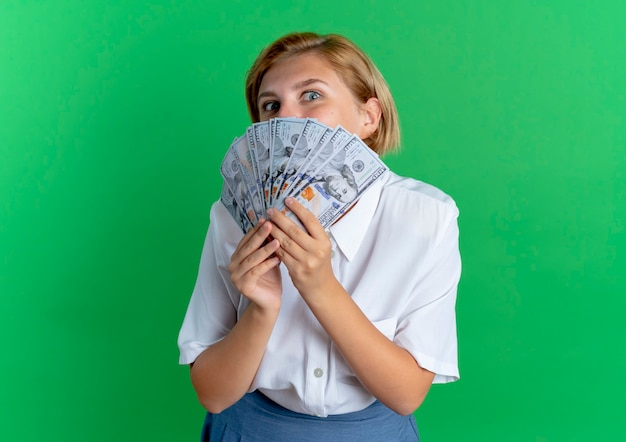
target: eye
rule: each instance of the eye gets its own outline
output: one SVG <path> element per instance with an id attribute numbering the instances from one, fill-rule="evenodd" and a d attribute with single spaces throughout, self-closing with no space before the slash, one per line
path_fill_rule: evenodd
<path id="1" fill-rule="evenodd" d="M 266 102 L 261 105 L 261 109 L 265 112 L 276 112 L 278 111 L 280 107 L 280 103 L 276 101 L 270 101 Z"/>
<path id="2" fill-rule="evenodd" d="M 313 101 L 318 99 L 321 98 L 321 94 L 319 92 L 315 91 L 307 91 L 303 93 L 303 97 L 304 101 Z"/>

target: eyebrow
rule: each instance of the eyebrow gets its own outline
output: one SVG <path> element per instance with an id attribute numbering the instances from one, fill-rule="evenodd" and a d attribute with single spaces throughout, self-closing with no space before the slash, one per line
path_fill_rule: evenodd
<path id="1" fill-rule="evenodd" d="M 328 86 L 328 83 L 320 79 L 314 78 L 304 80 L 294 84 L 290 89 L 295 90 L 301 89 L 316 83 L 321 83 Z M 271 91 L 266 91 L 258 95 L 257 102 L 263 98 L 267 96 L 271 96 L 276 95 Z"/>

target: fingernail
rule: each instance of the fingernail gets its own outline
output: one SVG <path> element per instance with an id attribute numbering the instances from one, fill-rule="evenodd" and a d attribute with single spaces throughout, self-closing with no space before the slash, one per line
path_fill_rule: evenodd
<path id="1" fill-rule="evenodd" d="M 294 200 L 293 197 L 288 197 L 285 199 L 285 203 L 288 205 L 292 204 Z"/>

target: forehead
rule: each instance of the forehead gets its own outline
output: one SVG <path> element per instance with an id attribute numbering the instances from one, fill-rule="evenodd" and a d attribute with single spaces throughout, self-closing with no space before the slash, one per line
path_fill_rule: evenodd
<path id="1" fill-rule="evenodd" d="M 283 86 L 288 85 L 289 82 L 294 83 L 314 78 L 328 83 L 341 82 L 339 74 L 327 60 L 321 54 L 314 52 L 290 56 L 275 63 L 268 69 L 262 79 L 259 92 L 261 92 L 269 87 Z"/>

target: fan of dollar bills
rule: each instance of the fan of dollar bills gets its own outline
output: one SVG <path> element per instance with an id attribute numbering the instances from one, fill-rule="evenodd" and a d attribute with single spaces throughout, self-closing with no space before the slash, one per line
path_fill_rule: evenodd
<path id="1" fill-rule="evenodd" d="M 365 145 L 360 138 L 341 127 L 331 128 L 311 118 L 276 118 L 249 126 L 244 134 L 233 141 L 221 165 L 221 174 L 224 180 L 221 201 L 245 233 L 263 217 L 267 209 L 271 207 L 285 211 L 284 199 L 291 195 L 316 215 L 325 230 L 351 207 L 366 190 L 388 170 L 377 154 Z M 299 224 L 296 216 L 286 210 L 287 215 Z"/>

